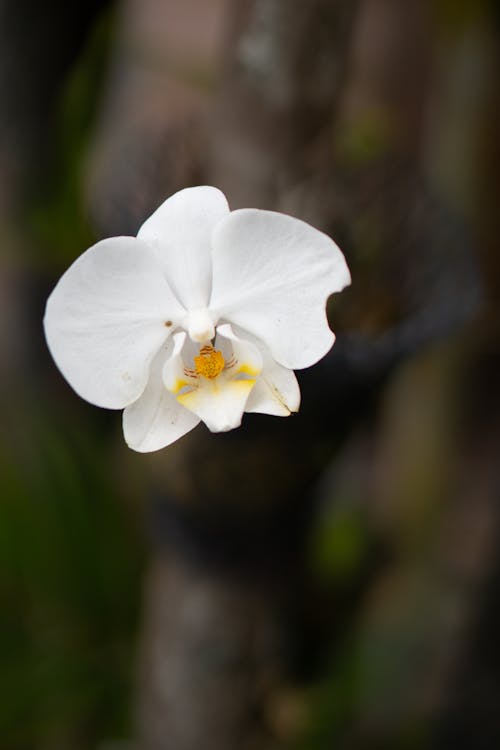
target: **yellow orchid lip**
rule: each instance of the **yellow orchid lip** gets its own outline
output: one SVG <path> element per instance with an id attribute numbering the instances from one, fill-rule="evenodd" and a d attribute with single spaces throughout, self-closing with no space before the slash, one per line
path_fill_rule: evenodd
<path id="1" fill-rule="evenodd" d="M 185 396 L 201 389 L 206 389 L 215 397 L 221 389 L 226 387 L 228 383 L 233 383 L 236 389 L 239 383 L 246 383 L 245 388 L 251 389 L 260 373 L 261 369 L 250 361 L 239 362 L 233 354 L 229 359 L 225 359 L 223 353 L 210 344 L 205 344 L 199 347 L 199 353 L 193 357 L 193 367 L 185 366 L 182 360 L 176 377 L 166 386 L 182 404 Z"/>
<path id="2" fill-rule="evenodd" d="M 222 338 L 222 352 L 210 343 L 200 344 L 198 353 L 192 356 L 192 365 L 187 367 L 182 358 L 182 349 L 186 338 L 186 334 L 177 334 L 173 355 L 167 368 L 170 372 L 164 379 L 165 386 L 175 397 L 177 402 L 204 421 L 207 426 L 214 431 L 225 431 L 239 425 L 249 396 L 255 385 L 262 368 L 260 355 L 251 343 L 237 340 L 231 330 L 221 327 L 219 334 Z"/>
<path id="3" fill-rule="evenodd" d="M 247 379 L 256 378 L 260 374 L 260 370 L 247 363 L 240 363 L 236 375 L 245 375 L 250 377 Z"/>

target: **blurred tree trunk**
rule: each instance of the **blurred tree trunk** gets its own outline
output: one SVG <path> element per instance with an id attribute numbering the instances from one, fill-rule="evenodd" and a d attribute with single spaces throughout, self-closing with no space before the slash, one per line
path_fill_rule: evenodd
<path id="1" fill-rule="evenodd" d="M 288 652 L 299 610 L 309 598 L 304 549 L 314 508 L 314 490 L 338 443 L 357 421 L 391 364 L 437 333 L 424 311 L 438 300 L 422 278 L 422 269 L 407 263 L 409 248 L 415 246 L 427 270 L 439 239 L 429 244 L 430 227 L 418 227 L 418 215 L 430 214 L 430 225 L 442 235 L 451 229 L 417 178 L 429 69 L 427 21 L 420 2 L 372 2 L 358 3 L 324 0 L 307 3 L 278 0 L 259 0 L 232 6 L 223 82 L 207 118 L 209 159 L 202 164 L 208 181 L 224 189 L 233 207 L 248 205 L 288 210 L 345 239 L 351 264 L 358 272 L 356 284 L 379 285 L 362 306 L 347 302 L 340 305 L 340 316 L 354 330 L 386 337 L 375 358 L 372 347 L 354 347 L 358 361 L 341 341 L 327 361 L 302 377 L 303 408 L 299 419 L 263 421 L 247 415 L 244 430 L 229 435 L 209 436 L 201 429 L 153 462 L 157 497 L 154 522 L 159 549 L 146 593 L 139 699 L 140 746 L 145 750 L 168 750 L 272 748 L 283 746 L 299 728 L 302 714 L 287 700 L 294 677 Z M 473 305 L 467 292 L 464 312 L 448 307 L 432 318 L 450 326 Z M 372 258 L 378 269 L 362 260 L 376 236 Z M 463 268 L 453 277 L 459 290 L 464 286 Z M 444 281 L 441 266 L 435 281 L 438 286 Z M 361 378 L 357 368 L 369 363 Z M 391 301 L 390 307 L 379 304 L 383 298 Z"/>
<path id="2" fill-rule="evenodd" d="M 292 420 L 272 420 L 266 425 L 248 415 L 244 432 L 213 436 L 200 429 L 155 463 L 158 501 L 154 525 L 168 554 L 159 550 L 146 594 L 139 700 L 140 747 L 146 750 L 194 750 L 202 746 L 208 750 L 263 750 L 280 746 L 297 719 L 294 715 L 282 721 L 277 706 L 287 693 L 286 628 L 278 624 L 293 601 L 293 590 L 300 586 L 303 535 L 312 507 L 310 492 L 319 473 L 314 453 L 328 436 L 329 424 L 319 425 L 314 446 L 306 430 L 294 429 Z M 304 156 L 304 151 L 318 137 L 323 123 L 333 117 L 346 75 L 357 3 L 318 0 L 308 3 L 285 0 L 260 0 L 230 5 L 223 80 L 207 118 L 208 157 L 202 165 L 206 181 L 224 189 L 233 208 L 240 205 L 277 206 Z M 309 415 L 308 426 L 315 430 L 316 415 Z"/>
<path id="3" fill-rule="evenodd" d="M 478 301 L 477 277 L 464 231 L 435 198 L 421 177 L 432 58 L 430 27 L 425 5 L 416 0 L 312 0 L 186 1 L 126 3 L 108 88 L 90 155 L 88 198 L 95 221 L 105 234 L 131 233 L 164 196 L 193 183 L 217 184 L 227 195 L 232 208 L 248 205 L 291 212 L 332 234 L 346 251 L 356 285 L 332 304 L 338 327 L 352 333 L 340 337 L 330 356 L 300 377 L 304 402 L 299 417 L 283 420 L 247 415 L 242 430 L 211 436 L 202 427 L 151 460 L 153 560 L 145 594 L 137 702 L 138 743 L 141 750 L 275 750 L 295 738 L 303 720 L 301 702 L 294 699 L 294 687 L 304 672 L 313 671 L 322 631 L 327 642 L 341 617 L 331 602 L 316 596 L 307 565 L 307 543 L 316 508 L 318 483 L 351 429 L 372 412 L 389 371 L 399 362 L 468 317 Z"/>

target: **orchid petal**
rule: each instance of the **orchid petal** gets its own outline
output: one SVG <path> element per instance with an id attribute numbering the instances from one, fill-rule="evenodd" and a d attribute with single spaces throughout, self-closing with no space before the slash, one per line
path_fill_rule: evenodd
<path id="1" fill-rule="evenodd" d="M 262 355 L 257 346 L 253 343 L 235 334 L 230 324 L 223 324 L 217 327 L 218 339 L 217 337 L 216 344 L 221 346 L 226 359 L 226 376 L 245 378 L 243 377 L 257 378 L 261 372 L 263 365 L 263 360 Z"/>
<path id="2" fill-rule="evenodd" d="M 247 399 L 256 381 L 249 379 L 221 381 L 219 377 L 214 380 L 206 380 L 199 388 L 178 395 L 177 399 L 180 404 L 198 416 L 212 432 L 225 432 L 240 426 Z"/>
<path id="3" fill-rule="evenodd" d="M 267 345 L 274 359 L 286 368 L 298 369 L 310 366 L 324 356 L 331 347 L 335 338 L 328 326 L 325 309 L 326 300 L 331 293 L 339 291 L 350 283 L 350 275 L 343 255 L 335 243 L 324 234 L 299 220 L 283 214 L 255 209 L 242 209 L 233 212 L 217 224 L 212 235 L 213 253 L 213 278 L 212 295 L 209 307 L 215 318 L 224 318 L 252 333 Z"/>
<path id="4" fill-rule="evenodd" d="M 186 349 L 191 349 L 190 354 L 192 356 L 195 350 L 188 341 L 186 342 L 187 337 L 185 331 L 174 334 L 173 339 L 174 347 L 171 355 L 165 362 L 163 367 L 162 376 L 164 387 L 176 397 L 187 386 L 195 387 L 197 384 L 197 378 L 189 376 L 186 372 L 183 358 L 181 352 Z"/>
<path id="5" fill-rule="evenodd" d="M 63 375 L 81 397 L 98 406 L 119 409 L 137 400 L 146 387 L 151 361 L 185 313 L 177 301 L 163 275 L 161 265 L 154 252 L 146 244 L 135 238 L 127 237 L 115 237 L 97 243 L 76 260 L 60 279 L 47 302 L 44 324 L 49 349 Z"/>
<path id="6" fill-rule="evenodd" d="M 197 416 L 180 405 L 172 394 L 165 388 L 162 378 L 162 369 L 166 352 L 164 347 L 156 357 L 152 365 L 149 381 L 144 391 L 137 401 L 125 408 L 123 416 L 123 427 L 125 439 L 129 447 L 139 452 L 149 452 L 158 450 L 171 444 L 195 427 L 201 421 Z"/>
<path id="7" fill-rule="evenodd" d="M 206 308 L 209 300 L 212 280 L 211 253 L 211 236 L 214 226 L 230 212 L 224 193 L 213 187 L 201 186 L 179 191 L 169 198 L 147 219 L 138 232 L 138 237 L 149 244 L 155 247 L 164 264 L 165 272 L 171 286 L 181 302 L 188 309 Z"/>
<path id="8" fill-rule="evenodd" d="M 277 416 L 289 416 L 299 410 L 300 402 L 300 391 L 297 380 L 293 371 L 278 364 L 268 355 L 264 356 L 264 367 L 253 389 L 250 394 L 245 408 L 246 412 L 267 414 Z"/>

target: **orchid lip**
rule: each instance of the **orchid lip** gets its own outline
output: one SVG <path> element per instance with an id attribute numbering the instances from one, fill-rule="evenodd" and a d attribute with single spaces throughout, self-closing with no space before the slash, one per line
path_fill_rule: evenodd
<path id="1" fill-rule="evenodd" d="M 262 358 L 258 350 L 252 343 L 238 338 L 226 323 L 218 327 L 216 344 L 200 344 L 198 353 L 194 355 L 192 346 L 185 333 L 174 334 L 174 349 L 163 370 L 163 380 L 166 390 L 173 394 L 179 404 L 197 416 L 213 431 L 226 431 L 239 425 L 248 399 L 262 370 Z"/>

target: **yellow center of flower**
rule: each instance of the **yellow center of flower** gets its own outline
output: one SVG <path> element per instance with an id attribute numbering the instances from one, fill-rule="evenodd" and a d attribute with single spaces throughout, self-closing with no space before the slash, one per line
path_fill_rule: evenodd
<path id="1" fill-rule="evenodd" d="M 194 356 L 194 360 L 195 370 L 197 374 L 209 379 L 214 379 L 221 373 L 225 365 L 225 361 L 221 352 L 215 349 L 210 345 L 206 345 L 202 347 L 201 346 L 199 355 Z"/>

